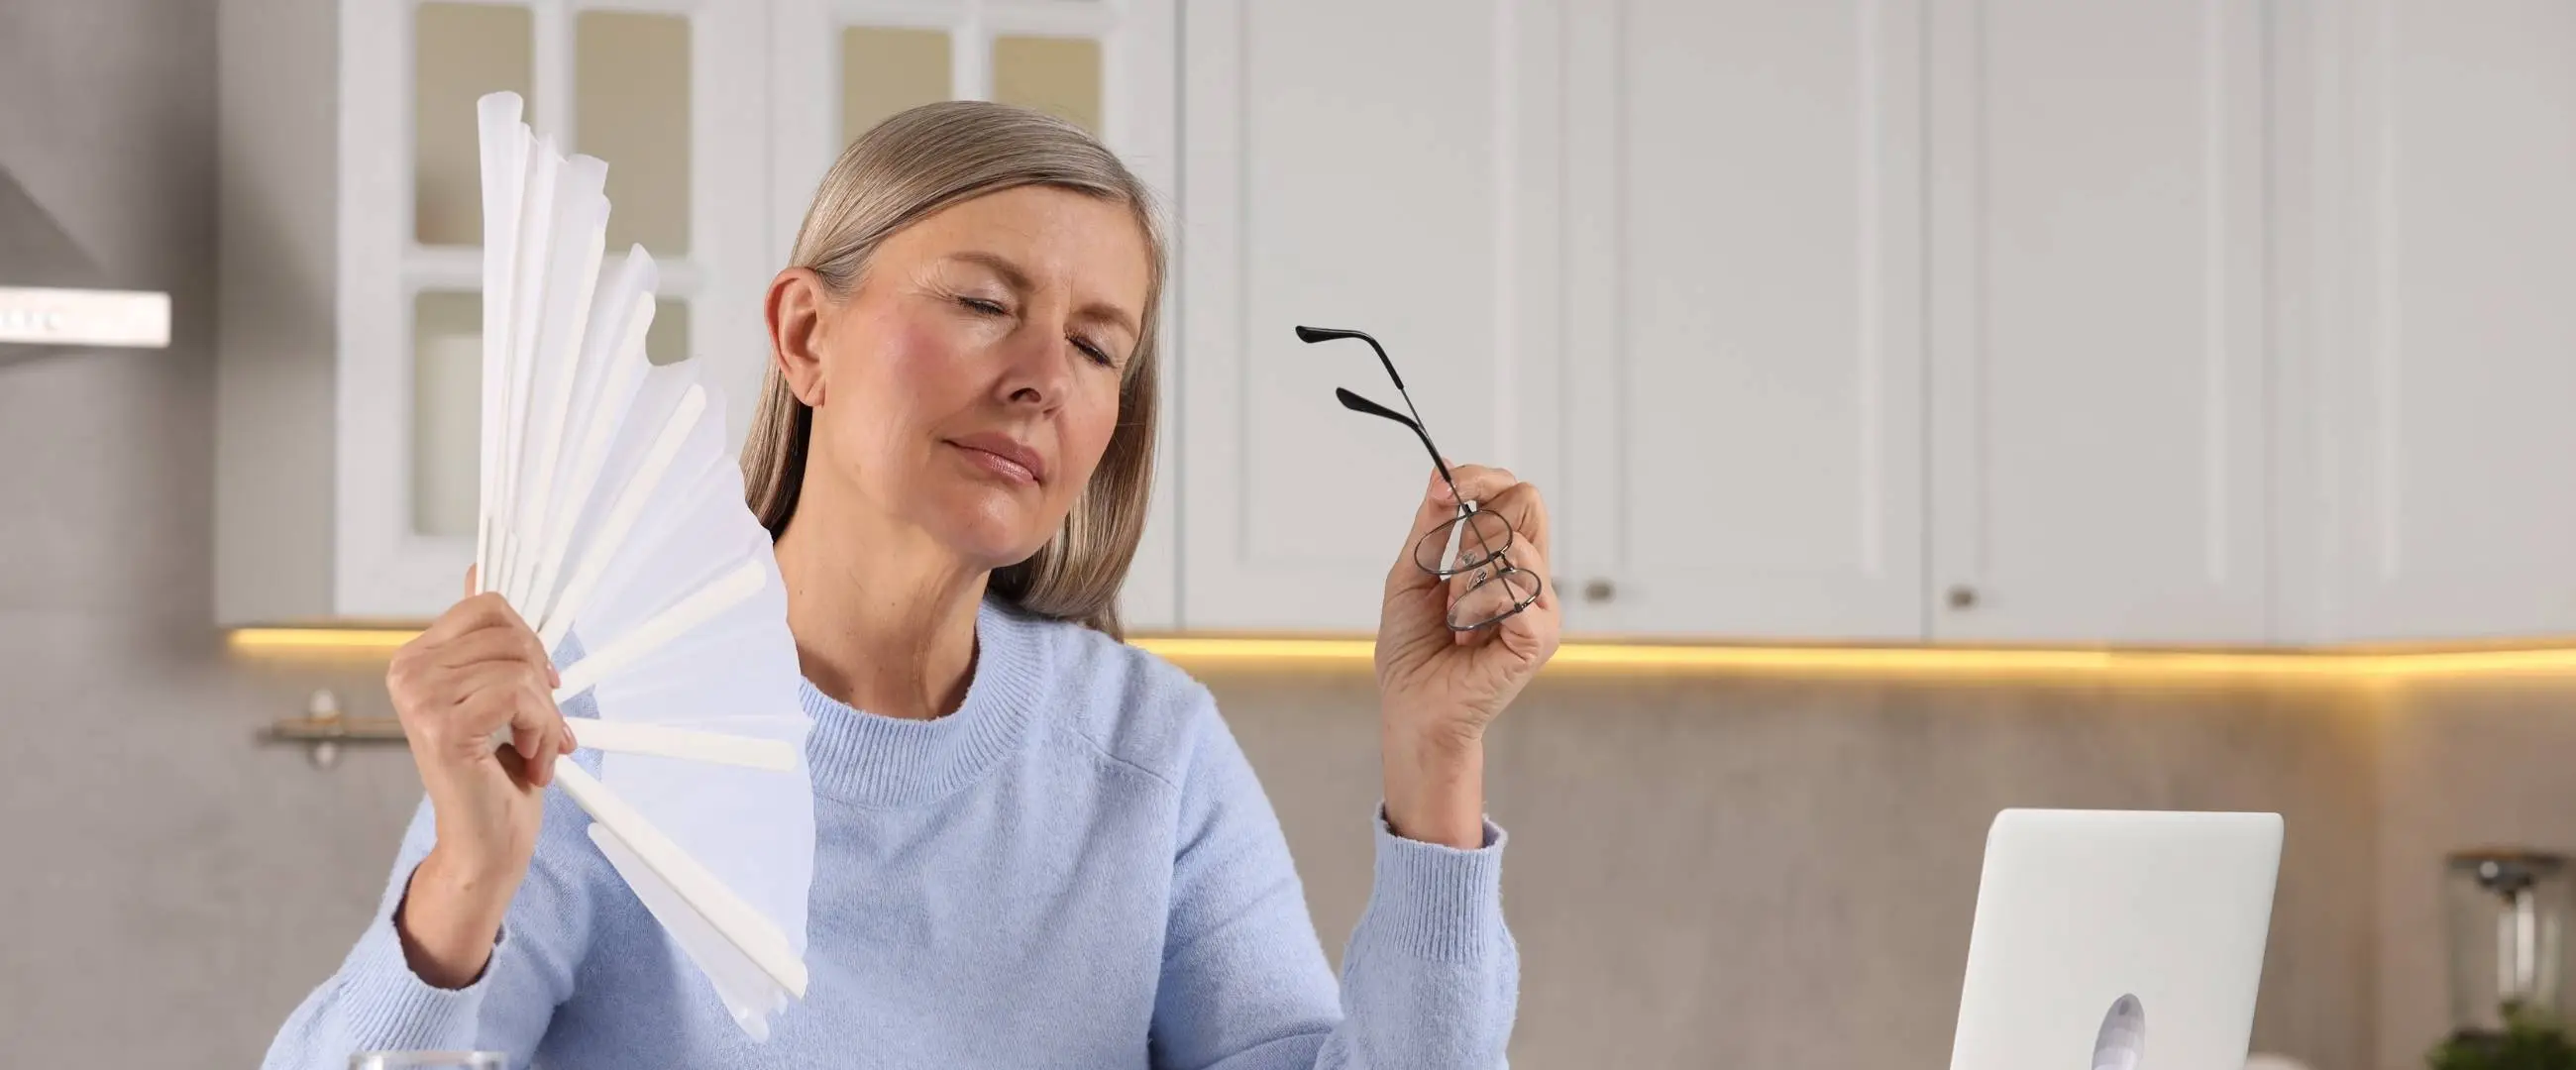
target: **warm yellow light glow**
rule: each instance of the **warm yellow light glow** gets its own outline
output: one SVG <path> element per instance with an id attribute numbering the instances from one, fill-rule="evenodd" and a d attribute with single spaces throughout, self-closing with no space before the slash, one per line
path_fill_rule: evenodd
<path id="1" fill-rule="evenodd" d="M 2576 675 L 2576 647 L 2358 652 L 2337 650 L 2227 651 L 2107 650 L 2030 648 L 1725 646 L 1573 641 L 1561 647 L 1550 669 L 1574 672 L 1647 671 L 1753 674 L 1968 678 L 2039 676 L 2092 676 L 2144 681 L 2226 677 L 2362 682 L 2434 676 L 2523 675 Z M 1133 644 L 1186 667 L 1368 667 L 1374 644 L 1366 638 L 1284 637 L 1139 636 Z M 339 654 L 389 654 L 417 632 L 387 628 L 244 628 L 231 633 L 231 648 L 243 654 L 286 657 Z"/>
<path id="2" fill-rule="evenodd" d="M 1561 649 L 1553 664 L 1571 668 L 1691 670 L 1830 675 L 1945 676 L 2106 675 L 2186 677 L 2219 676 L 2338 676 L 2352 672 L 2340 657 L 2285 652 L 2194 652 L 2019 648 L 1880 648 L 1672 646 L 1626 644 L 1574 644 Z"/>
<path id="3" fill-rule="evenodd" d="M 2576 674 L 2576 648 L 2512 649 L 2489 650 L 2433 651 L 2363 656 L 2384 665 L 2383 671 L 2389 675 L 2412 677 L 2480 675 L 2539 675 Z"/>
<path id="4" fill-rule="evenodd" d="M 1365 666 L 1373 663 L 1374 640 L 1356 638 L 1153 636 L 1130 636 L 1131 644 L 1179 664 L 1227 662 L 1232 663 L 1257 662 Z"/>
<path id="5" fill-rule="evenodd" d="M 286 654 L 381 651 L 389 653 L 419 634 L 417 629 L 351 628 L 299 628 L 238 628 L 230 634 L 230 646 L 235 652 L 257 654 Z"/>

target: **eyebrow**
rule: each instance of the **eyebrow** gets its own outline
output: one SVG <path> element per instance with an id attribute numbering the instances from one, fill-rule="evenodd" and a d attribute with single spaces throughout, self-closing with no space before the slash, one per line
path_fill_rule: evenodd
<path id="1" fill-rule="evenodd" d="M 948 259 L 982 266 L 1001 276 L 1005 284 L 1018 291 L 1025 293 L 1036 288 L 1030 276 L 1009 258 L 990 252 L 970 250 L 951 254 Z M 1076 310 L 1075 318 L 1106 324 L 1124 330 L 1132 337 L 1140 334 L 1134 316 L 1119 306 L 1105 302 L 1093 302 Z"/>

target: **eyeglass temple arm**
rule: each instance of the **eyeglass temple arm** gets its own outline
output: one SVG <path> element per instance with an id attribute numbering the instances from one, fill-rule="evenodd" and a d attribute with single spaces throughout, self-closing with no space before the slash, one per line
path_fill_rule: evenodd
<path id="1" fill-rule="evenodd" d="M 1433 458 L 1443 481 L 1449 485 L 1453 498 L 1460 498 L 1455 481 L 1442 456 L 1418 421 L 1358 395 L 1347 389 L 1336 387 L 1336 396 L 1344 407 L 1356 412 L 1381 417 L 1398 423 L 1413 431 Z M 1466 507 L 1461 498 L 1461 509 Z"/>
<path id="2" fill-rule="evenodd" d="M 1300 325 L 1295 328 L 1297 336 L 1301 341 L 1310 344 L 1325 341 L 1352 338 L 1356 338 L 1365 342 L 1373 349 L 1399 391 L 1404 391 L 1404 385 L 1391 360 L 1382 347 L 1373 337 L 1362 331 L 1347 329 L 1309 327 Z"/>
<path id="3" fill-rule="evenodd" d="M 1418 433 L 1427 438 L 1427 432 L 1417 406 L 1411 401 L 1409 393 L 1391 359 L 1380 344 L 1371 336 L 1364 332 L 1352 329 L 1322 328 L 1298 326 L 1296 330 L 1298 337 L 1309 344 L 1324 341 L 1348 338 L 1356 338 L 1367 343 L 1375 353 L 1406 404 Z"/>

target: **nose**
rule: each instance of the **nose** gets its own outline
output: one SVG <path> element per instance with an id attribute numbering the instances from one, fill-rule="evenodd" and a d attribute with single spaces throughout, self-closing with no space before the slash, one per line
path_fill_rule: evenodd
<path id="1" fill-rule="evenodd" d="M 1068 394 L 1075 369 L 1073 347 L 1062 339 L 1063 331 L 1054 327 L 1051 320 L 1033 317 L 1026 328 L 1014 334 L 1003 346 L 1005 368 L 997 387 L 1004 404 L 1017 408 L 1029 408 L 1044 412 L 1057 408 Z"/>

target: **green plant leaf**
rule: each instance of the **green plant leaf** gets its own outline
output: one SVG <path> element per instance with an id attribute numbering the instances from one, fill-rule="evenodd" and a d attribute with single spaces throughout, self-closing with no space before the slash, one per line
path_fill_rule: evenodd
<path id="1" fill-rule="evenodd" d="M 2427 1055 L 2428 1070 L 2576 1070 L 2576 1046 L 2554 1016 L 2509 1005 L 2505 1010 L 2506 1030 L 2502 1033 L 2461 1033 L 2435 1046 Z"/>

